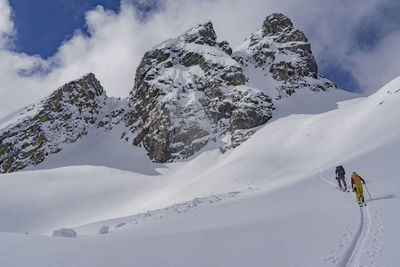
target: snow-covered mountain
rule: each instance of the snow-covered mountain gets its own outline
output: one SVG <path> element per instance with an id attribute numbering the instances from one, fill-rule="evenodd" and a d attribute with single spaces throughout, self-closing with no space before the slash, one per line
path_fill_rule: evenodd
<path id="1" fill-rule="evenodd" d="M 67 143 L 73 143 L 86 134 L 91 125 L 95 123 L 101 112 L 102 108 L 106 105 L 107 97 L 105 92 L 100 84 L 93 74 L 89 74 L 78 80 L 70 82 L 59 88 L 48 97 L 38 103 L 33 104 L 25 108 L 16 116 L 10 116 L 2 120 L 1 124 L 6 124 L 4 128 L 0 129 L 0 160 L 1 172 L 11 172 L 20 170 L 30 165 L 36 165 L 42 162 L 47 155 L 60 152 L 62 150 L 61 145 Z"/>
<path id="2" fill-rule="evenodd" d="M 11 172 L 38 165 L 54 154 L 59 153 L 80 139 L 87 139 L 100 134 L 107 140 L 111 138 L 124 140 L 127 146 L 136 151 L 135 145 L 143 148 L 152 161 L 161 163 L 188 158 L 206 146 L 219 148 L 222 152 L 238 146 L 249 138 L 262 124 L 293 113 L 315 113 L 335 108 L 336 102 L 354 96 L 339 89 L 331 82 L 318 73 L 318 69 L 305 34 L 294 27 L 290 19 L 277 13 L 267 17 L 259 30 L 254 33 L 234 52 L 227 41 L 218 42 L 211 22 L 199 24 L 176 38 L 167 40 L 146 52 L 136 71 L 134 86 L 127 99 L 109 98 L 93 74 L 88 74 L 59 88 L 49 97 L 18 112 L 0 120 L 0 172 Z"/>
<path id="3" fill-rule="evenodd" d="M 238 50 L 232 51 L 227 41 L 217 42 L 217 37 L 211 22 L 200 24 L 174 39 L 167 40 L 146 53 L 137 69 L 134 87 L 130 94 L 129 102 L 132 107 L 128 114 L 128 123 L 131 132 L 135 133 L 134 145 L 141 144 L 148 152 L 149 157 L 157 162 L 166 162 L 172 159 L 187 158 L 211 142 L 216 142 L 223 150 L 239 145 L 255 132 L 254 128 L 263 124 L 271 119 L 276 104 L 282 97 L 287 98 L 298 90 L 325 91 L 336 90 L 335 85 L 318 74 L 317 65 L 311 53 L 310 45 L 302 32 L 294 28 L 290 20 L 282 14 L 272 14 L 266 18 L 261 29 L 250 36 Z"/>
<path id="4" fill-rule="evenodd" d="M 400 222 L 398 211 L 400 189 L 398 155 L 400 140 L 399 108 L 400 104 L 400 76 L 371 96 L 340 102 L 339 107 L 331 111 L 312 114 L 297 114 L 278 119 L 261 127 L 252 137 L 238 147 L 221 154 L 218 149 L 205 151 L 191 161 L 148 165 L 148 158 L 142 153 L 132 161 L 128 158 L 114 158 L 114 162 L 129 161 L 133 165 L 146 165 L 147 173 L 93 165 L 79 166 L 73 165 L 43 170 L 25 171 L 2 175 L 0 181 L 0 266 L 191 266 L 397 266 L 400 259 L 396 249 L 400 246 L 398 226 Z M 346 168 L 348 183 L 349 173 L 356 170 L 366 181 L 365 194 L 368 206 L 361 208 L 356 204 L 354 193 L 345 193 L 336 189 L 334 170 L 339 163 Z M 82 139 L 73 144 L 81 147 L 67 156 L 74 158 L 84 149 L 90 157 L 96 158 L 98 152 L 88 140 Z M 77 233 L 76 239 L 51 236 L 53 231 L 64 227 L 74 229 Z"/>
<path id="5" fill-rule="evenodd" d="M 134 87 L 127 100 L 108 97 L 93 73 L 63 85 L 48 98 L 0 119 L 0 172 L 13 172 L 0 175 L 0 267 L 72 266 L 76 267 L 131 266 L 397 266 L 400 260 L 397 250 L 400 246 L 399 231 L 400 217 L 398 213 L 400 189 L 398 154 L 400 147 L 400 76 L 372 95 L 361 98 L 341 90 L 320 75 L 305 34 L 294 28 L 290 20 L 281 14 L 267 16 L 260 30 L 254 33 L 237 49 L 231 49 L 227 41 L 218 41 L 211 22 L 200 24 L 179 36 L 156 46 L 145 54 L 137 70 Z M 337 191 L 334 170 L 338 164 L 345 166 L 348 180 L 350 172 L 356 171 L 366 180 L 365 191 L 368 206 L 360 208 L 356 203 L 354 193 Z"/>
<path id="6" fill-rule="evenodd" d="M 229 139 L 229 146 L 235 146 L 240 143 L 243 135 L 241 131 L 253 128 L 266 122 L 271 118 L 273 107 L 271 99 L 260 90 L 246 87 L 246 77 L 240 64 L 230 56 L 231 50 L 227 42 L 218 43 L 211 21 L 197 26 L 175 39 L 168 40 L 146 53 L 136 73 L 135 86 L 130 95 L 131 111 L 128 125 L 132 125 L 131 131 L 138 133 L 134 141 L 135 144 L 142 144 L 148 150 L 150 158 L 158 162 L 163 162 L 177 158 L 186 158 L 205 146 L 208 142 L 220 140 L 228 134 L 233 136 Z"/>

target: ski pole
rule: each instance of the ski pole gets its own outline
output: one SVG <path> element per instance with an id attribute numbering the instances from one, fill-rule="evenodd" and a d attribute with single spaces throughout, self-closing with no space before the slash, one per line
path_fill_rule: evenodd
<path id="1" fill-rule="evenodd" d="M 369 196 L 371 202 L 372 198 L 370 194 L 367 186 L 365 182 L 365 187 Z"/>

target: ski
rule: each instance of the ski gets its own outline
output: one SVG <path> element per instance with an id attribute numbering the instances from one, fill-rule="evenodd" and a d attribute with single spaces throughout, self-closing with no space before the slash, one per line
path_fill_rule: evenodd
<path id="1" fill-rule="evenodd" d="M 367 206 L 366 202 L 362 202 L 364 203 L 358 203 L 359 207 L 362 207 Z"/>

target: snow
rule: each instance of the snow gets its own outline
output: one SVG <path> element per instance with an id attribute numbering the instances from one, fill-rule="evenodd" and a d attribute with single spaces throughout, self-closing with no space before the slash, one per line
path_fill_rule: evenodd
<path id="1" fill-rule="evenodd" d="M 293 111 L 306 111 L 308 95 L 291 97 L 277 109 L 278 119 L 262 127 L 248 140 L 238 147 L 223 154 L 216 150 L 209 149 L 188 160 L 166 164 L 151 164 L 141 150 L 125 151 L 121 144 L 103 138 L 99 131 L 45 160 L 46 167 L 37 166 L 26 171 L 1 175 L 0 183 L 0 266 L 397 266 L 399 259 L 397 249 L 400 245 L 398 226 L 400 222 L 398 212 L 400 183 L 398 177 L 400 170 L 397 157 L 400 146 L 400 126 L 398 119 L 400 100 L 400 76 L 369 97 L 339 103 L 339 108 L 327 107 L 325 97 L 342 101 L 344 96 L 334 92 L 315 96 L 308 114 L 287 114 L 283 111 L 290 106 Z M 366 180 L 371 199 L 365 189 L 368 206 L 360 209 L 356 204 L 354 194 L 337 191 L 334 170 L 337 164 L 342 164 L 348 174 L 355 170 Z M 50 235 L 59 228 L 73 228 L 77 233 L 76 238 L 58 238 Z M 121 134 L 115 127 L 115 134 Z"/>
<path id="2" fill-rule="evenodd" d="M 112 130 L 106 131 L 93 125 L 85 138 L 79 140 L 72 144 L 62 144 L 63 153 L 52 154 L 48 156 L 44 162 L 37 166 L 32 166 L 25 169 L 27 170 L 52 169 L 60 167 L 75 166 L 82 165 L 101 166 L 150 175 L 155 175 L 159 173 L 154 169 L 158 166 L 147 157 L 143 148 L 136 147 L 126 142 L 126 140 L 121 138 L 122 133 L 126 130 L 123 126 L 119 125 L 114 126 Z"/>
<path id="3" fill-rule="evenodd" d="M 225 66 L 230 67 L 232 66 L 237 67 L 241 67 L 240 64 L 230 57 L 224 52 L 223 51 L 216 47 L 208 46 L 199 44 L 191 43 L 187 43 L 181 42 L 176 48 L 180 49 L 184 51 L 196 53 L 203 55 L 206 60 L 216 64 Z"/>
<path id="4" fill-rule="evenodd" d="M 358 95 L 338 89 L 339 90 L 331 90 L 327 92 L 322 93 L 316 92 L 309 90 L 299 90 L 293 95 L 289 97 L 282 98 L 281 100 L 276 102 L 276 109 L 273 115 L 273 120 L 275 120 L 288 116 L 292 114 L 316 114 L 329 111 L 337 108 L 341 108 L 346 106 L 347 100 L 350 103 L 356 103 L 362 100 L 358 98 L 353 98 L 358 96 Z"/>
<path id="5" fill-rule="evenodd" d="M 1 118 L 0 119 L 0 129 L 2 129 L 8 126 L 14 125 L 19 123 L 26 119 L 26 118 L 33 117 L 38 111 L 42 104 L 41 101 L 36 103 L 35 103 L 11 113 Z"/>

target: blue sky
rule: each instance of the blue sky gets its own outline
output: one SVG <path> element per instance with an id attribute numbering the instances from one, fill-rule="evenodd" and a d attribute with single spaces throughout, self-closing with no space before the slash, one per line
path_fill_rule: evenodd
<path id="1" fill-rule="evenodd" d="M 53 55 L 64 40 L 72 38 L 73 34 L 76 29 L 85 30 L 85 12 L 99 5 L 117 12 L 119 11 L 119 0 L 41 0 L 39 5 L 38 1 L 26 0 L 10 0 L 10 4 L 14 12 L 14 22 L 17 29 L 18 33 L 15 39 L 15 43 L 17 51 L 24 52 L 31 55 L 38 54 L 45 58 Z"/>
<path id="2" fill-rule="evenodd" d="M 3 102 L 1 113 L 44 97 L 63 83 L 76 78 L 87 72 L 94 72 L 110 95 L 125 97 L 131 89 L 135 70 L 144 52 L 165 39 L 174 37 L 198 23 L 212 19 L 219 39 L 227 39 L 233 47 L 237 46 L 252 32 L 257 30 L 266 16 L 274 12 L 282 12 L 291 18 L 295 26 L 305 32 L 310 42 L 321 73 L 339 85 L 342 89 L 370 94 L 400 74 L 400 60 L 398 50 L 400 44 L 400 1 L 392 0 L 333 0 L 247 0 L 125 0 L 121 3 L 117 0 L 43 0 L 39 1 L 25 0 L 0 0 L 0 50 L 2 62 L 0 62 L 0 99 L 14 97 L 16 101 Z"/>
<path id="3" fill-rule="evenodd" d="M 85 13 L 99 5 L 103 6 L 105 9 L 113 11 L 118 14 L 120 10 L 120 0 L 40 0 L 40 5 L 37 1 L 27 0 L 9 0 L 14 13 L 14 21 L 18 34 L 15 39 L 16 50 L 31 55 L 38 54 L 44 58 L 46 58 L 53 55 L 64 40 L 72 38 L 75 30 L 80 30 L 88 34 L 85 19 Z M 143 2 L 137 1 L 130 1 L 138 10 L 149 13 L 158 6 L 153 1 L 147 1 Z"/>
<path id="4" fill-rule="evenodd" d="M 18 30 L 18 34 L 15 39 L 16 50 L 20 52 L 24 52 L 30 55 L 39 54 L 41 57 L 46 58 L 53 55 L 64 40 L 71 39 L 75 30 L 80 30 L 87 33 L 87 28 L 85 25 L 85 13 L 89 10 L 94 9 L 97 5 L 101 5 L 106 9 L 111 10 L 117 13 L 120 11 L 120 0 L 41 0 L 39 6 L 37 1 L 27 0 L 10 0 L 10 4 L 14 12 L 14 21 L 15 25 Z M 396 8 L 385 6 L 382 7 L 376 12 L 386 14 L 382 17 L 374 14 L 369 17 L 365 18 L 365 23 L 361 25 L 354 34 L 354 45 L 364 49 L 373 49 L 385 35 L 389 32 L 400 28 L 400 20 L 398 16 L 400 9 L 398 4 Z M 320 71 L 328 78 L 337 83 L 340 87 L 350 91 L 360 91 L 360 86 L 352 76 L 350 72 L 344 69 L 338 64 L 332 62 L 329 64 L 320 65 Z M 139 4 L 134 2 L 139 10 L 144 8 Z M 384 21 L 375 21 L 376 17 L 384 18 Z M 146 11 L 150 13 L 152 9 L 146 6 Z"/>

